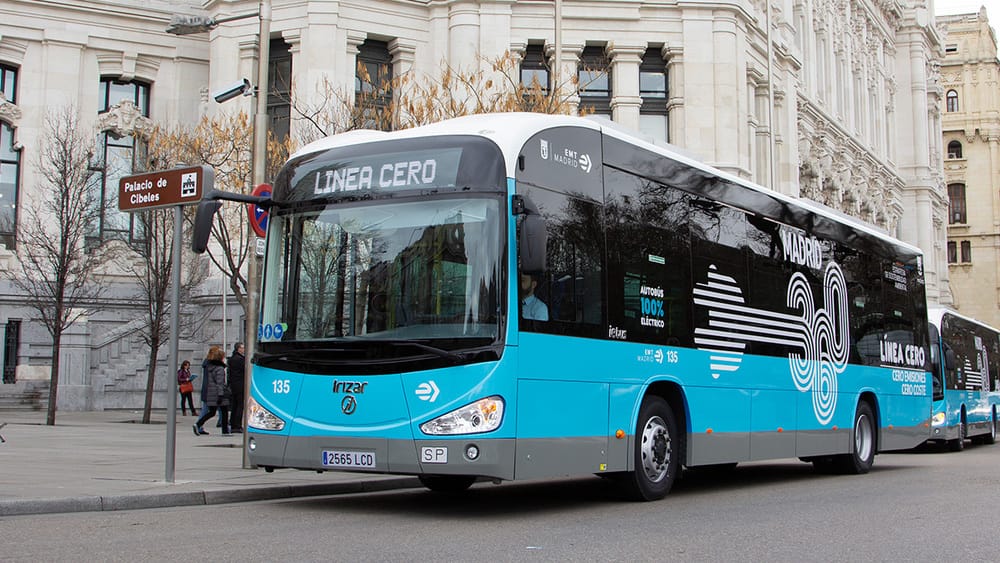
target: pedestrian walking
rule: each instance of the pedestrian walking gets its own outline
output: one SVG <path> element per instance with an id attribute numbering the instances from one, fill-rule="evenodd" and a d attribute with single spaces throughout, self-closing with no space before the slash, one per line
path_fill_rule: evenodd
<path id="1" fill-rule="evenodd" d="M 190 362 L 184 359 L 177 373 L 178 388 L 180 393 L 182 414 L 186 416 L 186 411 L 189 407 L 192 416 L 197 414 L 193 403 L 193 399 L 192 395 L 194 390 L 193 381 L 197 376 L 192 374 L 190 370 Z"/>
<path id="2" fill-rule="evenodd" d="M 201 366 L 202 379 L 200 391 L 201 410 L 199 416 L 205 416 L 209 410 L 207 400 L 207 391 L 208 379 L 205 375 L 207 371 L 209 361 L 207 355 L 203 360 Z"/>
<path id="3" fill-rule="evenodd" d="M 209 349 L 206 359 L 206 369 L 203 375 L 205 379 L 204 386 L 206 390 L 203 399 L 208 407 L 208 412 L 200 416 L 193 428 L 195 435 L 209 435 L 203 428 L 204 423 L 218 413 L 223 421 L 222 434 L 226 435 L 230 434 L 228 419 L 231 395 L 226 384 L 226 368 L 224 351 L 219 346 L 213 346 Z"/>
<path id="4" fill-rule="evenodd" d="M 243 344 L 239 342 L 234 345 L 233 351 L 228 363 L 228 383 L 233 395 L 231 414 L 229 419 L 231 432 L 238 433 L 243 431 L 244 392 L 245 388 L 245 357 L 244 352 L 245 348 Z"/>

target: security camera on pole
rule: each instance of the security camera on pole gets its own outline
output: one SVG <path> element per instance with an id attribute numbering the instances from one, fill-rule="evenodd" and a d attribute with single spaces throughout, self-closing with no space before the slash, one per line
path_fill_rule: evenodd
<path id="1" fill-rule="evenodd" d="M 266 167 L 266 147 L 268 120 L 267 109 L 267 95 L 271 10 L 271 0 L 260 0 L 258 13 L 216 19 L 193 16 L 174 16 L 166 32 L 181 35 L 210 31 L 223 22 L 256 16 L 259 20 L 256 89 L 245 78 L 213 93 L 215 100 L 222 103 L 241 95 L 256 95 L 254 116 L 253 167 L 252 176 L 253 186 L 264 184 Z M 246 377 L 252 383 L 252 362 L 256 339 L 256 326 L 258 322 L 259 293 L 258 266 L 256 252 L 252 252 L 248 267 L 246 291 L 247 297 L 245 347 Z M 213 196 L 219 199 L 226 199 L 262 205 L 265 198 L 250 196 L 234 197 L 230 194 Z M 246 449 L 248 432 L 243 432 L 243 468 L 250 468 Z M 245 385 L 243 401 L 248 401 L 251 384 Z M 257 242 L 255 235 L 250 233 L 251 248 L 256 248 Z M 210 210 L 210 216 L 221 203 L 217 200 L 210 203 L 217 207 Z M 246 409 L 241 427 L 246 428 Z"/>

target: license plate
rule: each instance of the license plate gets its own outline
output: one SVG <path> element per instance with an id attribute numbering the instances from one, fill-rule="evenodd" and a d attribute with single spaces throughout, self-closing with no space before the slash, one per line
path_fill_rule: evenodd
<path id="1" fill-rule="evenodd" d="M 375 452 L 348 450 L 324 450 L 322 453 L 322 465 L 326 467 L 367 468 L 376 468 Z"/>
<path id="2" fill-rule="evenodd" d="M 446 464 L 448 461 L 448 451 L 446 447 L 437 446 L 435 447 L 421 447 L 421 462 L 426 463 L 431 463 Z"/>

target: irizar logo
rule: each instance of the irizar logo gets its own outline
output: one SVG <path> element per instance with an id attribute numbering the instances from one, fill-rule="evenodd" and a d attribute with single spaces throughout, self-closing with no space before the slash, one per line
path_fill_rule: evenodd
<path id="1" fill-rule="evenodd" d="M 334 380 L 332 391 L 334 393 L 352 393 L 363 394 L 368 383 L 369 382 L 347 381 L 342 381 Z"/>
<path id="2" fill-rule="evenodd" d="M 706 281 L 694 284 L 694 304 L 708 309 L 707 326 L 695 328 L 695 343 L 698 349 L 709 352 L 710 370 L 715 379 L 739 369 L 747 344 L 752 342 L 786 346 L 791 349 L 788 354 L 789 370 L 798 391 L 811 393 L 815 417 L 823 425 L 830 424 L 836 407 L 838 375 L 846 369 L 850 334 L 848 318 L 846 282 L 840 266 L 831 260 L 825 267 L 822 308 L 816 306 L 809 282 L 804 274 L 797 272 L 790 278 L 786 296 L 786 304 L 791 313 L 772 311 L 746 306 L 741 289 L 734 278 L 718 273 L 715 264 L 709 267 Z M 790 254 L 807 261 L 812 260 L 816 246 L 802 236 L 800 248 Z"/>

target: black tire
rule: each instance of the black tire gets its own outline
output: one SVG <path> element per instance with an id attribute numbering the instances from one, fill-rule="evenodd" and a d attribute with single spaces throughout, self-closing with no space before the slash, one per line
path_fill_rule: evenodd
<path id="1" fill-rule="evenodd" d="M 989 446 L 997 443 L 997 412 L 995 409 L 993 412 L 993 416 L 990 417 L 990 431 L 986 433 L 986 436 L 983 436 L 983 443 Z"/>
<path id="2" fill-rule="evenodd" d="M 648 501 L 661 499 L 668 494 L 680 470 L 681 441 L 679 435 L 679 430 L 672 410 L 665 400 L 657 396 L 648 396 L 644 398 L 639 413 L 634 440 L 634 471 L 622 475 L 622 484 L 626 495 L 633 500 Z"/>
<path id="3" fill-rule="evenodd" d="M 982 436 L 979 442 L 986 445 L 992 445 L 996 443 L 997 433 L 997 417 L 995 409 L 992 413 L 989 432 Z"/>
<path id="4" fill-rule="evenodd" d="M 454 475 L 419 475 L 418 478 L 422 484 L 428 489 L 432 491 L 444 493 L 458 493 L 467 490 L 476 480 L 476 476 Z"/>
<path id="5" fill-rule="evenodd" d="M 964 450 L 965 444 L 965 439 L 967 438 L 968 432 L 966 420 L 963 412 L 963 414 L 959 429 L 959 437 L 947 442 L 949 451 L 954 452 L 960 452 Z"/>
<path id="6" fill-rule="evenodd" d="M 836 469 L 842 474 L 864 474 L 869 472 L 874 462 L 874 458 L 877 450 L 877 435 L 875 418 L 871 406 L 866 402 L 860 402 L 856 410 L 852 432 L 852 453 L 837 455 L 834 459 Z"/>

